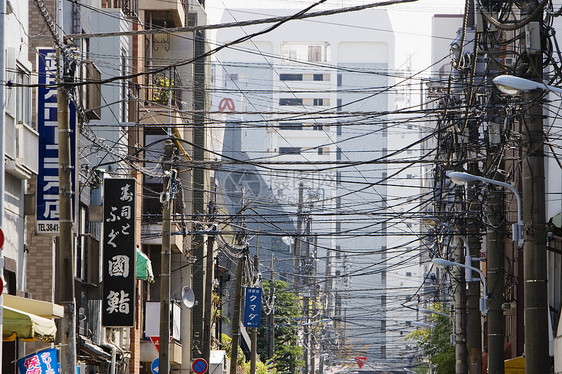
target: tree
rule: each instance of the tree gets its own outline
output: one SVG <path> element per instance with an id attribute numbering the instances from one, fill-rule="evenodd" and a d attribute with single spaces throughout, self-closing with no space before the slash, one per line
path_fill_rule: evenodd
<path id="1" fill-rule="evenodd" d="M 304 353 L 302 347 L 298 345 L 298 331 L 296 321 L 302 317 L 301 308 L 297 295 L 287 290 L 288 283 L 278 280 L 274 280 L 275 294 L 274 308 L 275 322 L 275 354 L 273 358 L 275 361 L 275 368 L 278 373 L 297 373 L 299 368 L 305 365 L 301 359 Z M 267 330 L 267 316 L 265 308 L 262 309 L 262 322 L 259 330 L 258 343 L 258 353 L 262 361 L 265 362 L 272 357 L 268 357 Z M 264 295 L 269 295 L 270 282 L 264 282 L 263 289 Z"/>
<path id="2" fill-rule="evenodd" d="M 433 364 L 436 374 L 446 374 L 455 372 L 455 346 L 451 343 L 450 338 L 453 333 L 453 327 L 450 319 L 445 316 L 437 314 L 430 314 L 429 316 L 431 323 L 434 327 L 423 329 L 417 329 L 408 335 L 406 339 L 414 340 L 423 349 L 425 357 Z M 435 304 L 431 309 L 437 312 L 444 313 L 444 307 L 440 304 Z"/>

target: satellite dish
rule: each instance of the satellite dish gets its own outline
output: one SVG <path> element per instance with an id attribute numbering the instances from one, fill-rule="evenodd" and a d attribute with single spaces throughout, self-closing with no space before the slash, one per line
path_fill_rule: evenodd
<path id="1" fill-rule="evenodd" d="M 184 286 L 182 290 L 182 299 L 184 304 L 187 308 L 191 308 L 193 307 L 195 303 L 195 299 L 194 294 L 191 288 L 187 286 Z"/>

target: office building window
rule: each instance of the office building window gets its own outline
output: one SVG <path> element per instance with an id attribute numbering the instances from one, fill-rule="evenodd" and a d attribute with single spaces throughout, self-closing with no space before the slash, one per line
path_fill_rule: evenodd
<path id="1" fill-rule="evenodd" d="M 30 78 L 28 74 L 22 70 L 18 69 L 17 72 L 17 77 L 16 77 L 18 85 L 16 89 L 16 121 L 24 124 L 31 125 L 30 121 L 31 117 L 31 91 L 30 87 L 25 87 L 30 84 Z"/>
<path id="2" fill-rule="evenodd" d="M 301 153 L 301 147 L 280 147 L 279 149 L 279 153 L 280 155 L 299 154 Z"/>
<path id="3" fill-rule="evenodd" d="M 313 125 L 313 130 L 323 130 L 323 125 L 321 124 L 317 124 Z"/>
<path id="4" fill-rule="evenodd" d="M 342 152 L 340 147 L 337 147 L 336 150 L 336 158 L 338 161 L 341 160 L 342 156 Z"/>
<path id="5" fill-rule="evenodd" d="M 337 105 L 336 110 L 338 111 L 342 111 L 342 99 L 337 99 Z"/>
<path id="6" fill-rule="evenodd" d="M 284 73 L 280 74 L 280 80 L 283 81 L 302 81 L 303 79 L 303 74 L 297 74 Z"/>
<path id="7" fill-rule="evenodd" d="M 323 106 L 324 104 L 324 99 L 320 98 L 317 98 L 313 99 L 313 105 L 316 106 Z"/>
<path id="8" fill-rule="evenodd" d="M 301 130 L 303 129 L 303 125 L 302 123 L 286 122 L 281 122 L 279 125 L 279 129 L 284 130 Z"/>
<path id="9" fill-rule="evenodd" d="M 279 101 L 279 105 L 282 106 L 296 106 L 301 105 L 303 104 L 303 100 L 300 98 L 280 98 Z"/>
<path id="10" fill-rule="evenodd" d="M 320 147 L 317 149 L 318 155 L 323 155 L 323 149 L 324 148 Z"/>
<path id="11" fill-rule="evenodd" d="M 324 79 L 324 75 L 322 74 L 314 74 L 313 76 L 313 80 L 316 81 L 323 81 Z"/>
<path id="12" fill-rule="evenodd" d="M 340 87 L 342 86 L 342 80 L 343 82 L 342 75 L 343 74 L 337 74 L 337 86 Z"/>

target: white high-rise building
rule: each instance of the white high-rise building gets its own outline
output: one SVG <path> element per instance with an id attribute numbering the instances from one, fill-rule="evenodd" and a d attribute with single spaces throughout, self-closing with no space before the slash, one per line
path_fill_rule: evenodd
<path id="1" fill-rule="evenodd" d="M 396 86 L 406 74 L 394 71 L 394 36 L 389 17 L 383 9 L 357 12 L 289 21 L 271 31 L 225 49 L 217 54 L 214 65 L 213 110 L 223 115 L 226 127 L 223 154 L 257 167 L 269 190 L 252 189 L 252 180 L 239 177 L 236 185 L 245 187 L 255 205 L 270 208 L 272 215 L 261 217 L 266 221 L 298 220 L 297 214 L 274 216 L 278 206 L 292 212 L 302 211 L 301 232 L 306 241 L 308 231 L 306 218 L 311 218 L 310 235 L 318 237 L 318 246 L 303 244 L 300 249 L 301 261 L 295 261 L 296 291 L 305 297 L 317 297 L 318 303 L 311 303 L 308 319 L 311 349 L 317 354 L 328 352 L 332 360 L 366 356 L 363 371 L 408 367 L 414 352 L 404 337 L 412 330 L 410 322 L 415 320 L 415 312 L 401 305 L 415 296 L 421 281 L 419 267 L 418 228 L 413 214 L 418 207 L 419 147 L 413 145 L 419 137 L 419 127 L 407 117 L 392 114 L 397 108 L 408 105 L 410 92 Z M 223 23 L 295 14 L 290 10 L 267 10 L 267 14 L 247 9 L 229 9 L 224 12 Z M 217 34 L 217 43 L 222 44 L 264 29 L 269 26 L 255 25 L 250 27 L 221 29 Z M 326 327 L 320 320 L 334 319 L 333 327 Z M 299 186 L 302 182 L 302 196 L 299 200 Z M 233 187 L 225 186 L 227 196 Z M 295 250 L 285 246 L 281 250 Z"/>

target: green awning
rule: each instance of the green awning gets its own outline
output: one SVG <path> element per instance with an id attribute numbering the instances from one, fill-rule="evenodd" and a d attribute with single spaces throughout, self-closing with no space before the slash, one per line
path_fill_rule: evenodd
<path id="1" fill-rule="evenodd" d="M 19 310 L 4 306 L 3 309 L 3 340 L 8 341 L 18 338 L 28 341 L 41 340 L 48 342 L 54 342 L 56 333 L 56 325 L 52 320 L 28 313 Z"/>
<path id="2" fill-rule="evenodd" d="M 154 277 L 151 262 L 149 258 L 139 249 L 137 247 L 136 275 L 137 279 L 146 280 L 151 283 L 154 282 Z"/>

